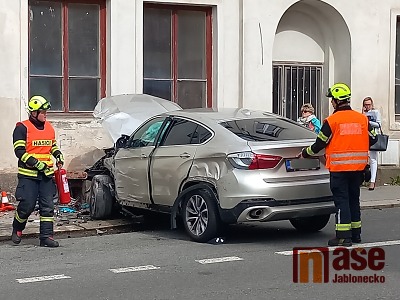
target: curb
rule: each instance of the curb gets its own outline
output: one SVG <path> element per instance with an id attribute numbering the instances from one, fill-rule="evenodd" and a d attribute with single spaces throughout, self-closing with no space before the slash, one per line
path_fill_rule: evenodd
<path id="1" fill-rule="evenodd" d="M 102 222 L 106 224 L 96 226 L 89 223 L 81 224 L 68 225 L 63 228 L 54 228 L 54 236 L 56 237 L 65 238 L 80 237 L 98 235 L 106 235 L 132 231 L 132 225 L 135 223 L 132 221 L 122 220 L 110 220 L 112 221 Z M 38 230 L 32 229 L 29 233 L 28 229 L 26 233 L 24 230 L 23 239 L 39 238 L 39 234 Z M 10 233 L 7 235 L 0 235 L 0 242 L 11 241 L 11 225 L 10 228 Z"/>
<path id="2" fill-rule="evenodd" d="M 400 207 L 400 200 L 391 200 L 393 201 L 388 201 L 383 203 L 382 202 L 382 201 L 377 201 L 375 202 L 380 202 L 382 203 L 380 203 L 370 203 L 375 201 L 369 201 L 366 203 L 365 204 L 361 203 L 360 204 L 360 208 L 361 210 L 374 209 L 380 209 L 391 208 L 395 208 Z"/>

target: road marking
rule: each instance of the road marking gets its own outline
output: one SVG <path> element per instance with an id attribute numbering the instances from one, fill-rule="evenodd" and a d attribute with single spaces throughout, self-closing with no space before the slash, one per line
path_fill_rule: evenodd
<path id="1" fill-rule="evenodd" d="M 344 248 L 352 249 L 359 248 L 363 248 L 378 247 L 385 246 L 400 245 L 400 240 L 394 240 L 392 241 L 376 242 L 366 243 L 354 244 L 354 245 L 350 247 L 346 247 Z M 275 254 L 284 255 L 288 256 L 293 255 L 293 250 L 289 250 L 287 251 L 283 251 L 275 252 Z M 332 251 L 337 248 L 343 248 L 341 247 L 327 247 L 329 251 Z M 312 252 L 315 250 L 302 250 L 302 253 Z"/>
<path id="2" fill-rule="evenodd" d="M 213 258 L 209 259 L 195 260 L 201 264 L 206 264 L 219 263 L 223 262 L 238 261 L 243 260 L 242 258 L 234 256 L 230 257 Z"/>
<path id="3" fill-rule="evenodd" d="M 64 279 L 68 279 L 72 278 L 70 276 L 66 276 L 63 274 L 59 275 L 55 275 L 45 276 L 26 278 L 18 279 L 15 280 L 19 283 L 28 283 L 46 281 L 57 280 Z"/>
<path id="4" fill-rule="evenodd" d="M 153 270 L 160 269 L 160 267 L 157 267 L 153 265 L 147 265 L 145 266 L 131 267 L 121 268 L 113 269 L 109 269 L 111 272 L 116 273 L 120 273 L 135 272 L 140 271 Z"/>

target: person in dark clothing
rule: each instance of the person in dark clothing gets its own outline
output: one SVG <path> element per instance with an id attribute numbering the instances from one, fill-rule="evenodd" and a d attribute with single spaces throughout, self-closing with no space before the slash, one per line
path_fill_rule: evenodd
<path id="1" fill-rule="evenodd" d="M 308 147 L 303 149 L 299 156 L 306 158 L 315 154 L 326 148 L 326 166 L 330 173 L 330 186 L 337 211 L 336 216 L 336 237 L 328 241 L 328 246 L 351 246 L 353 242 L 357 243 L 361 242 L 361 218 L 359 196 L 360 198 L 360 186 L 363 180 L 363 174 L 368 162 L 368 148 L 376 142 L 376 135 L 374 130 L 368 122 L 368 118 L 364 115 L 351 109 L 350 104 L 351 91 L 347 85 L 342 83 L 337 83 L 328 90 L 327 97 L 331 98 L 331 102 L 335 112 L 324 121 L 315 143 Z"/>
<path id="2" fill-rule="evenodd" d="M 55 191 L 55 186 L 53 178 L 54 172 L 52 156 L 54 156 L 59 167 L 63 165 L 64 161 L 63 156 L 56 143 L 55 136 L 55 132 L 53 126 L 46 120 L 47 112 L 50 108 L 50 104 L 43 96 L 33 96 L 28 102 L 29 119 L 21 122 L 17 123 L 13 133 L 13 140 L 14 152 L 18 159 L 18 183 L 15 194 L 16 198 L 19 202 L 13 222 L 13 229 L 11 238 L 14 244 L 20 244 L 22 237 L 22 232 L 25 228 L 28 218 L 34 210 L 37 202 L 39 203 L 40 219 L 40 246 L 47 247 L 58 247 L 59 243 L 53 239 L 54 207 L 53 198 Z"/>

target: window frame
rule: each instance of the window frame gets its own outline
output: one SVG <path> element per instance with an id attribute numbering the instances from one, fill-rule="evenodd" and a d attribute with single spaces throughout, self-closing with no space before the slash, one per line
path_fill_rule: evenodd
<path id="1" fill-rule="evenodd" d="M 181 146 L 194 145 L 196 144 L 191 143 L 193 136 L 190 137 L 189 143 L 170 144 L 166 144 L 167 141 L 169 136 L 175 136 L 173 133 L 174 128 L 178 125 L 180 125 L 181 124 L 177 124 L 182 121 L 186 123 L 186 122 L 190 123 L 191 127 L 193 125 L 195 126 L 193 131 L 192 132 L 193 135 L 196 132 L 199 125 L 197 123 L 187 119 L 178 117 L 174 117 L 173 121 L 168 129 L 168 130 L 163 138 L 161 145 L 161 146 L 170 147 Z M 187 128 L 189 124 L 186 124 Z"/>
<path id="2" fill-rule="evenodd" d="M 57 111 L 49 111 L 50 113 L 55 115 L 60 114 L 64 115 L 71 114 L 89 115 L 93 111 L 69 111 L 69 74 L 68 70 L 69 64 L 68 33 L 68 7 L 69 4 L 95 4 L 99 5 L 99 83 L 100 84 L 99 91 L 99 99 L 106 97 L 106 62 L 107 64 L 106 55 L 106 25 L 107 19 L 106 4 L 106 0 L 35 0 L 35 2 L 54 3 L 61 3 L 61 14 L 62 18 L 61 22 L 62 50 L 62 83 L 61 87 L 62 89 L 61 93 L 62 97 L 61 101 L 63 106 L 61 110 Z M 28 94 L 30 90 L 30 81 L 31 75 L 30 71 L 31 49 L 31 33 L 30 22 L 28 19 Z M 28 16 L 31 5 L 31 0 L 28 1 Z M 37 78 L 44 77 L 40 75 L 36 75 Z"/>
<path id="3" fill-rule="evenodd" d="M 396 58 L 396 43 L 397 39 L 396 35 L 397 31 L 397 22 L 400 17 L 400 9 L 391 9 L 390 22 L 390 46 L 389 69 L 389 99 L 388 104 L 389 112 L 388 116 L 389 124 L 389 130 L 400 131 L 400 120 L 398 116 L 396 119 L 395 107 L 396 101 L 395 96 L 395 80 L 396 72 L 395 68 Z"/>
<path id="4" fill-rule="evenodd" d="M 394 29 L 395 33 L 394 34 L 394 60 L 393 62 L 395 66 L 397 62 L 397 58 L 398 54 L 400 56 L 400 45 L 400 41 L 398 41 L 398 37 L 400 36 L 400 32 L 397 31 L 400 30 L 400 14 L 397 13 L 395 17 L 395 22 Z M 400 113 L 396 113 L 396 88 L 398 88 L 399 89 L 398 93 L 400 94 L 400 83 L 396 83 L 396 72 L 396 67 L 394 67 L 394 82 L 393 86 L 394 92 L 394 99 L 393 108 L 394 112 L 395 122 L 398 123 L 400 122 Z"/>
<path id="5" fill-rule="evenodd" d="M 198 11 L 205 12 L 206 16 L 205 25 L 206 23 L 205 38 L 205 49 L 206 71 L 206 104 L 206 108 L 211 108 L 213 104 L 213 87 L 212 83 L 213 77 L 213 62 L 212 43 L 213 39 L 212 12 L 213 10 L 211 6 L 199 6 L 177 5 L 168 4 L 148 3 L 143 3 L 143 15 L 146 8 L 172 10 L 171 21 L 171 79 L 172 83 L 171 92 L 171 101 L 179 104 L 177 100 L 178 96 L 178 63 L 177 57 L 178 55 L 177 33 L 178 33 L 177 12 L 182 10 L 191 11 Z"/>
<path id="6" fill-rule="evenodd" d="M 171 116 L 169 117 L 171 121 L 167 126 L 167 129 L 160 138 L 157 144 L 157 147 L 174 147 L 178 146 L 191 145 L 191 146 L 196 145 L 196 146 L 203 145 L 207 143 L 213 138 L 215 134 L 213 130 L 212 130 L 204 124 L 196 120 L 182 116 Z M 200 126 L 202 128 L 210 134 L 208 138 L 202 142 L 198 143 L 193 143 L 181 145 L 165 145 L 165 140 L 170 133 L 172 128 L 177 120 L 184 120 L 193 123 L 197 125 L 194 132 L 198 132 L 197 131 Z"/>

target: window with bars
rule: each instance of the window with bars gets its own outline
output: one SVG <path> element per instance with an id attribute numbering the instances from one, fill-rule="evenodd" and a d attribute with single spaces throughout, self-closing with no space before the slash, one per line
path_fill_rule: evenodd
<path id="1" fill-rule="evenodd" d="M 212 49 L 211 8 L 205 7 L 193 7 L 149 4 L 145 4 L 144 9 L 144 73 L 143 92 L 176 102 L 184 108 L 211 107 L 212 103 Z"/>
<path id="2" fill-rule="evenodd" d="M 41 95 L 47 98 L 52 104 L 52 111 L 63 112 L 87 112 L 92 111 L 100 98 L 105 96 L 105 30 L 106 14 L 105 0 L 90 0 L 36 1 L 30 0 L 29 5 L 29 95 Z"/>
<path id="3" fill-rule="evenodd" d="M 273 112 L 296 121 L 300 116 L 300 109 L 303 104 L 307 103 L 311 103 L 315 110 L 315 115 L 319 118 L 321 118 L 322 108 L 321 102 L 322 74 L 322 65 L 282 64 L 275 63 L 273 67 Z"/>

